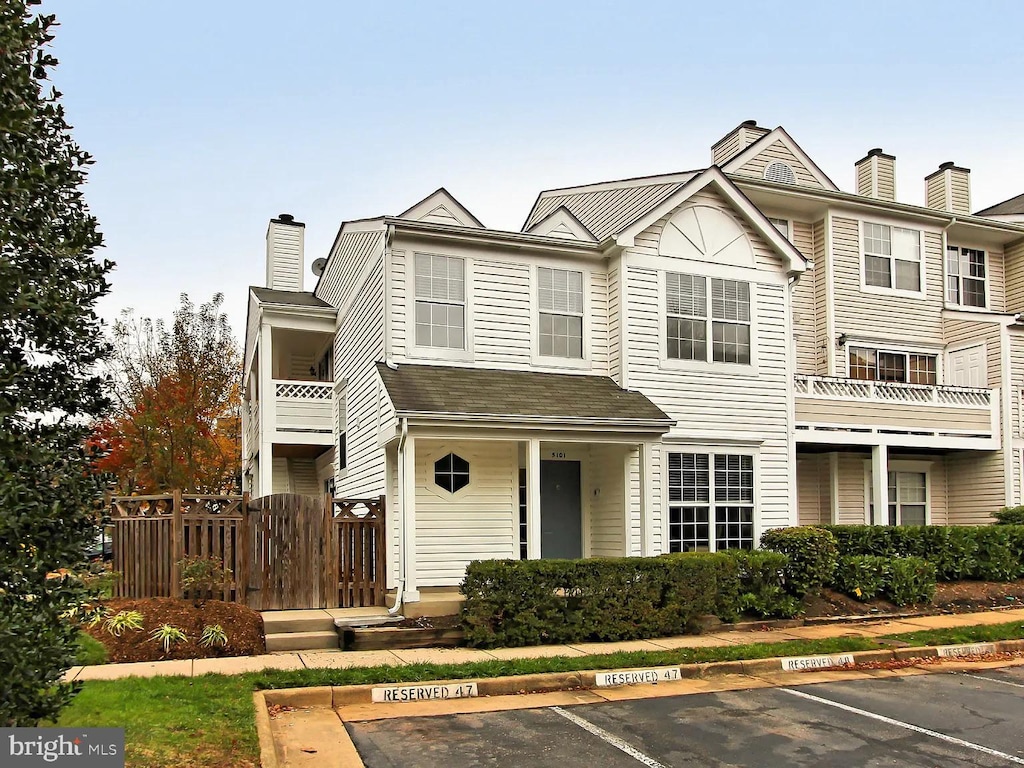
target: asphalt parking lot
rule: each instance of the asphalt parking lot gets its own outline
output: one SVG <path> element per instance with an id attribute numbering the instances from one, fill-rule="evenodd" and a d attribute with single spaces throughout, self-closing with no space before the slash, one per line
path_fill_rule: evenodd
<path id="1" fill-rule="evenodd" d="M 617 768 L 703 766 L 883 766 L 934 767 L 1024 765 L 1024 667 L 1018 667 L 753 689 L 560 707 L 345 723 L 366 768 L 441 766 L 448 768 L 497 766 Z"/>

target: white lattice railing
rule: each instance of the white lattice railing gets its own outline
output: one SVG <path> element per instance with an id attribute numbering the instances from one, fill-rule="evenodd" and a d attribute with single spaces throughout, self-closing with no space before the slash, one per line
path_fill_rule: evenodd
<path id="1" fill-rule="evenodd" d="M 278 399 L 303 400 L 330 400 L 332 396 L 333 385 L 331 382 L 282 380 L 274 380 L 275 394 Z"/>
<path id="2" fill-rule="evenodd" d="M 793 378 L 796 395 L 826 399 L 857 400 L 890 403 L 929 404 L 973 408 L 991 408 L 992 389 L 947 386 L 943 385 L 925 385 L 867 381 L 828 377 L 798 375 Z"/>

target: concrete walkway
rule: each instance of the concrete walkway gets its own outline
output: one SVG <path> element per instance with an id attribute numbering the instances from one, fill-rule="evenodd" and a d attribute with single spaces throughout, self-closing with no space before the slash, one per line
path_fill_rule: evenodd
<path id="1" fill-rule="evenodd" d="M 449 649 L 437 648 L 379 651 L 347 651 L 333 650 L 277 653 L 258 656 L 111 664 L 73 667 L 65 674 L 65 681 L 111 680 L 127 677 L 180 676 L 197 676 L 210 673 L 232 675 L 269 669 L 290 670 L 317 668 L 346 668 L 423 663 L 460 663 L 562 656 L 571 657 L 629 651 L 660 651 L 687 648 L 740 645 L 761 642 L 820 639 L 835 637 L 871 637 L 914 631 L 1024 621 L 1024 608 L 973 613 L 814 625 L 776 630 L 737 631 L 609 643 L 592 643 L 483 650 L 464 648 Z"/>

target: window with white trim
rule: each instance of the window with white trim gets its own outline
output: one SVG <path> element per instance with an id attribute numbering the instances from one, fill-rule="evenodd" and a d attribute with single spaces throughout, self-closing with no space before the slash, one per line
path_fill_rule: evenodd
<path id="1" fill-rule="evenodd" d="M 947 247 L 947 302 L 962 306 L 986 308 L 986 251 L 952 245 Z"/>
<path id="2" fill-rule="evenodd" d="M 470 484 L 470 466 L 468 461 L 452 452 L 434 462 L 434 480 L 436 485 L 453 494 Z"/>
<path id="3" fill-rule="evenodd" d="M 928 513 L 927 472 L 915 471 L 888 471 L 888 513 L 885 519 L 880 519 L 876 516 L 874 506 L 873 479 L 869 477 L 869 518 L 872 525 L 909 526 L 922 526 L 926 524 Z"/>
<path id="4" fill-rule="evenodd" d="M 415 253 L 415 337 L 417 346 L 465 350 L 465 320 L 466 310 L 465 263 L 463 258 L 421 253 Z"/>
<path id="5" fill-rule="evenodd" d="M 708 337 L 711 338 L 710 361 L 749 365 L 751 361 L 751 323 L 749 282 L 711 278 L 710 311 L 708 305 L 707 277 L 668 272 L 666 276 L 666 354 L 669 359 L 709 361 Z"/>
<path id="6" fill-rule="evenodd" d="M 785 237 L 789 240 L 790 234 L 789 220 L 770 217 L 768 217 L 768 221 Z"/>
<path id="7" fill-rule="evenodd" d="M 734 454 L 682 453 L 670 452 L 668 456 L 669 528 L 669 552 L 712 551 L 728 549 L 752 549 L 754 542 L 754 485 L 753 456 L 748 454 Z"/>
<path id="8" fill-rule="evenodd" d="M 873 381 L 933 385 L 937 384 L 937 355 L 889 351 L 870 348 L 850 346 L 849 351 L 849 377 L 853 379 Z"/>
<path id="9" fill-rule="evenodd" d="M 539 314 L 538 323 L 539 355 L 544 356 L 583 359 L 583 318 L 584 310 L 583 273 L 578 271 L 540 267 L 538 271 L 538 300 Z"/>
<path id="10" fill-rule="evenodd" d="M 863 222 L 862 237 L 864 281 L 865 285 L 921 293 L 921 232 L 916 230 L 867 222 Z"/>

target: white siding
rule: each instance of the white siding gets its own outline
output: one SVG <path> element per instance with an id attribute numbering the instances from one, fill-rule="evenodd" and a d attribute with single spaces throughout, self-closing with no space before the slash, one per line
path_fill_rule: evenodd
<path id="1" fill-rule="evenodd" d="M 379 380 L 374 364 L 384 358 L 384 296 L 383 259 L 378 259 L 367 280 L 355 295 L 350 310 L 342 319 L 335 341 L 335 382 L 344 382 L 345 422 L 347 453 L 347 469 L 339 472 L 336 481 L 337 496 L 366 497 L 377 496 L 384 492 L 384 450 L 377 445 Z"/>
<path id="2" fill-rule="evenodd" d="M 348 303 L 360 288 L 364 273 L 369 264 L 380 258 L 383 251 L 384 233 L 382 229 L 375 229 L 371 231 L 358 231 L 341 233 L 330 255 L 327 266 L 318 283 L 315 292 L 318 297 L 345 312 Z"/>
<path id="3" fill-rule="evenodd" d="M 625 450 L 618 446 L 591 445 L 590 450 L 589 465 L 587 473 L 590 487 L 584 489 L 585 498 L 589 500 L 589 517 L 590 555 L 597 557 L 615 557 L 625 555 L 625 528 L 624 505 L 625 501 L 624 472 Z"/>
<path id="4" fill-rule="evenodd" d="M 825 279 L 819 267 L 816 263 L 813 268 L 802 274 L 793 289 L 793 328 L 795 337 L 796 365 L 796 373 L 817 374 L 817 352 L 816 325 L 818 292 L 817 281 Z M 802 254 L 811 257 L 814 251 L 814 247 L 811 224 L 793 221 L 791 225 L 790 239 Z"/>
<path id="5" fill-rule="evenodd" d="M 530 264 L 486 259 L 474 259 L 472 268 L 471 299 L 473 309 L 471 318 L 474 340 L 474 361 L 482 367 L 500 367 L 527 369 L 531 367 Z"/>
<path id="6" fill-rule="evenodd" d="M 608 283 L 608 366 L 609 374 L 621 387 L 622 383 L 621 368 L 621 335 L 622 319 L 619 312 L 621 299 L 621 280 L 620 263 L 617 259 L 610 265 L 607 279 Z"/>
<path id="7" fill-rule="evenodd" d="M 518 451 L 516 442 L 455 442 L 416 440 L 416 553 L 418 587 L 457 586 L 463 578 L 467 564 L 476 559 L 518 558 Z M 434 484 L 434 461 L 452 451 L 470 463 L 470 485 L 455 494 L 450 494 Z"/>
<path id="8" fill-rule="evenodd" d="M 279 223 L 272 221 L 268 227 L 267 244 L 266 286 L 271 289 L 291 291 L 301 291 L 303 287 L 303 243 L 304 229 L 300 226 Z"/>
<path id="9" fill-rule="evenodd" d="M 1024 240 L 1019 240 L 1011 245 L 1007 246 L 1004 253 L 1004 267 L 1005 297 L 1004 306 L 1007 312 L 1019 312 L 1024 311 Z"/>

